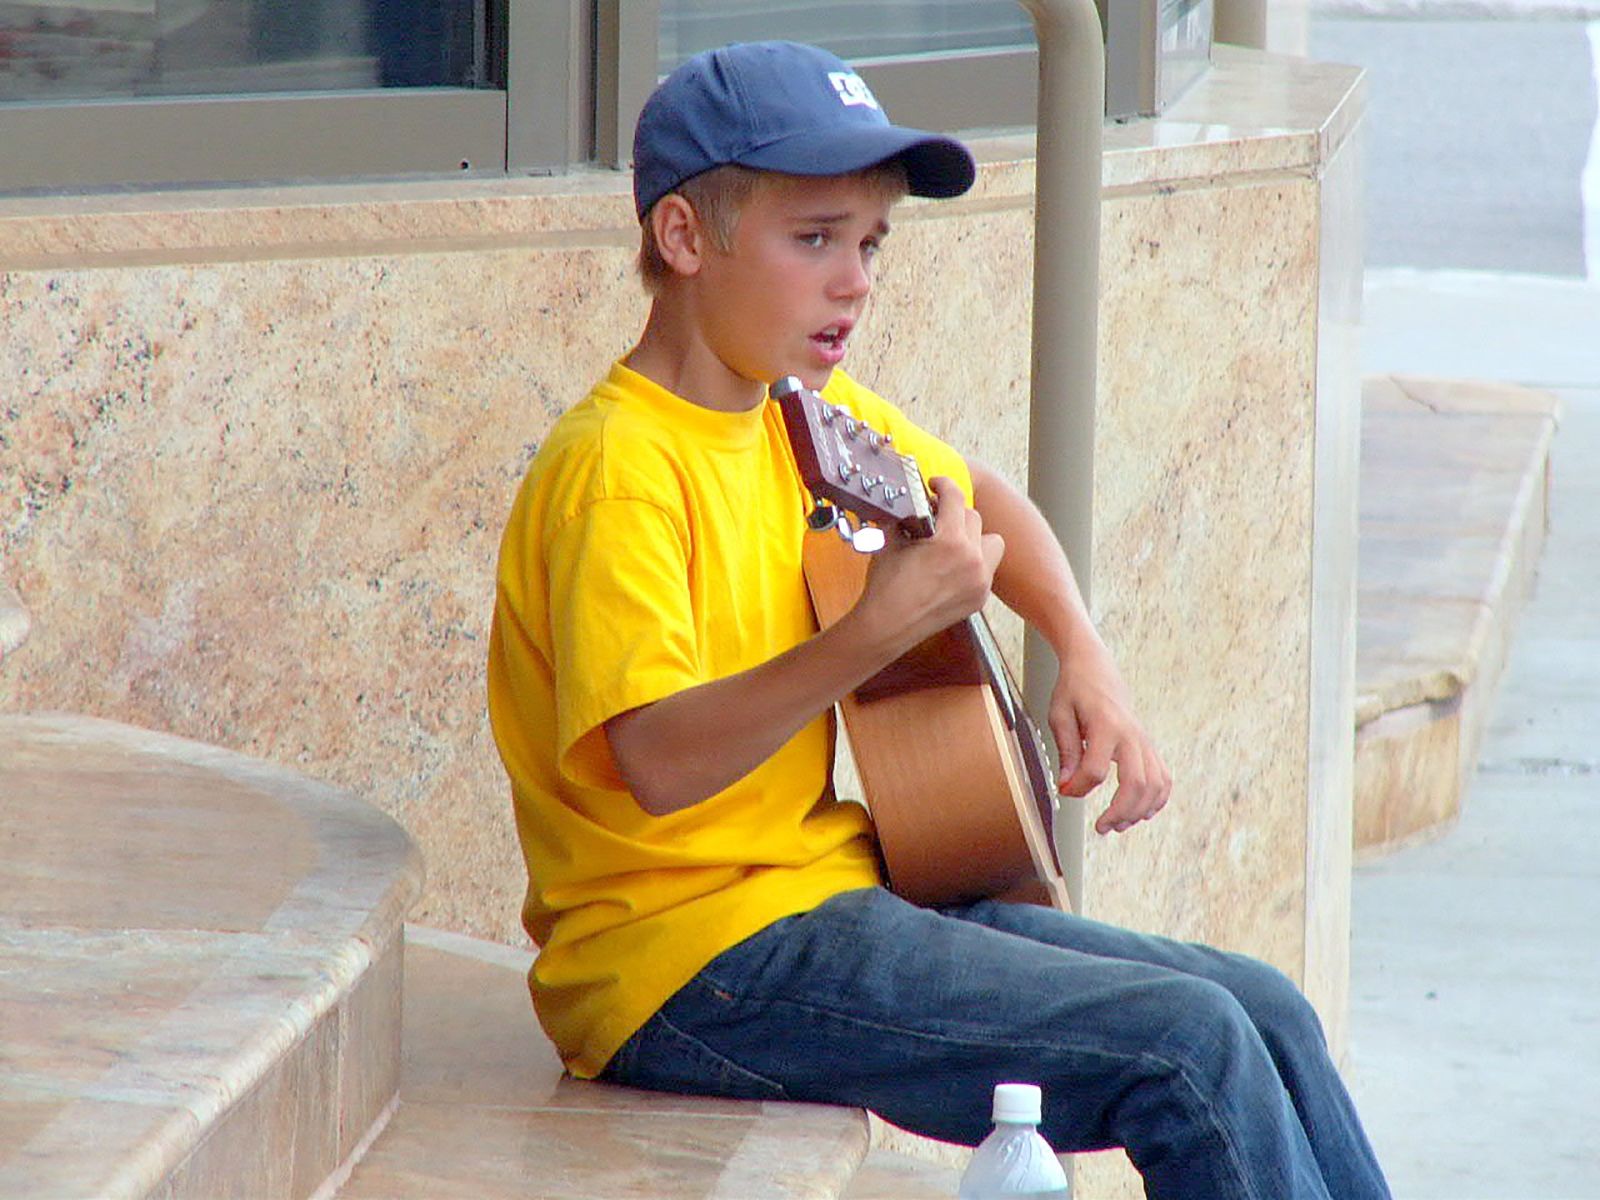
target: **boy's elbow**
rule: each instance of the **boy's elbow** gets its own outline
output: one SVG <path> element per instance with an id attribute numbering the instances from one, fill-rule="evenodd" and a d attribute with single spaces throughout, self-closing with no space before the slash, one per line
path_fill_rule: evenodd
<path id="1" fill-rule="evenodd" d="M 654 757 L 647 757 L 642 761 L 636 759 L 629 767 L 618 763 L 618 771 L 624 784 L 640 808 L 652 817 L 663 817 L 692 806 L 707 797 L 708 793 L 697 790 L 695 781 L 682 777 L 672 769 L 672 765 Z"/>
<path id="2" fill-rule="evenodd" d="M 651 749 L 647 725 L 642 727 L 637 718 L 647 710 L 640 708 L 619 715 L 606 723 L 605 730 L 614 766 L 625 788 L 643 811 L 652 816 L 665 816 L 684 807 L 688 804 L 673 786 L 668 772 L 664 771 L 660 756 Z"/>
<path id="3" fill-rule="evenodd" d="M 625 773 L 624 779 L 628 786 L 629 791 L 640 808 L 649 815 L 655 817 L 663 817 L 684 807 L 670 792 L 639 781 L 629 780 Z"/>

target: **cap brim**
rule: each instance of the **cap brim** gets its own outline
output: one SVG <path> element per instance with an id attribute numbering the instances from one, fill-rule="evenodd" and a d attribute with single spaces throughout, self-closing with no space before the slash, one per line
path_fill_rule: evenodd
<path id="1" fill-rule="evenodd" d="M 803 176 L 834 176 L 862 170 L 893 159 L 904 163 L 911 195 L 945 198 L 961 195 L 972 186 L 977 171 L 969 150 L 958 140 L 939 134 L 896 126 L 878 125 L 791 135 L 738 156 L 739 165 Z"/>

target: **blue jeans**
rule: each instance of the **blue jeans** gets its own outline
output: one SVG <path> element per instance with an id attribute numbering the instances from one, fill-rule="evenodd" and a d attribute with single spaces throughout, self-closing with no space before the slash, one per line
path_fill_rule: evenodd
<path id="1" fill-rule="evenodd" d="M 715 958 L 623 1046 L 601 1077 L 618 1083 L 676 1092 L 856 1105 L 926 1136 L 972 1145 L 988 1133 L 991 1089 L 998 1081 L 1034 1081 L 1044 1087 L 1044 1135 L 1060 1153 L 1123 1146 L 1143 1176 L 1149 1197 L 1353 1200 L 1388 1197 L 1389 1190 L 1336 1071 L 1315 1013 L 1287 977 L 1254 959 L 1135 933 L 1041 907 L 988 902 L 938 911 L 914 907 L 880 888 L 843 893 L 811 912 L 782 920 Z"/>

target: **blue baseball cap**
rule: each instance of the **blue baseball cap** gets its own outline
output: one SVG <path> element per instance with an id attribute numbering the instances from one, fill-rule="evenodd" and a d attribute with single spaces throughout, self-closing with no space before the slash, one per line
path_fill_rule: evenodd
<path id="1" fill-rule="evenodd" d="M 719 165 L 730 164 L 803 176 L 830 176 L 855 172 L 895 158 L 904 164 L 911 194 L 932 197 L 959 196 L 973 184 L 976 165 L 964 144 L 944 135 L 892 125 L 865 82 L 843 61 L 823 49 L 791 42 L 769 41 L 731 45 L 697 54 L 671 73 L 648 99 L 640 115 L 634 139 L 634 196 L 641 222 L 657 200 L 692 177 Z"/>

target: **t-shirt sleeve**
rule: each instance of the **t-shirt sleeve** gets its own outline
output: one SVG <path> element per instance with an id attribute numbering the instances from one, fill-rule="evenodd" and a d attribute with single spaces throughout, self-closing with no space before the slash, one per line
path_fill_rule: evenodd
<path id="1" fill-rule="evenodd" d="M 547 549 L 557 733 L 557 760 L 563 773 L 585 787 L 622 787 L 602 727 L 609 718 L 703 682 L 689 586 L 689 541 L 687 533 L 662 507 L 640 499 L 603 499 L 588 503 L 554 533 Z"/>

